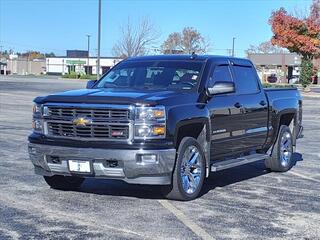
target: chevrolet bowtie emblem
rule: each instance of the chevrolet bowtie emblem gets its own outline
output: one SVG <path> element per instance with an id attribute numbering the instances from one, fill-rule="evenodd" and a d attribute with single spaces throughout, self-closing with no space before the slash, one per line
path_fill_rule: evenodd
<path id="1" fill-rule="evenodd" d="M 87 119 L 84 117 L 77 117 L 79 118 L 75 118 L 73 121 L 73 124 L 77 126 L 83 127 L 87 125 L 87 124 L 91 124 L 92 122 L 92 120 L 91 119 Z"/>

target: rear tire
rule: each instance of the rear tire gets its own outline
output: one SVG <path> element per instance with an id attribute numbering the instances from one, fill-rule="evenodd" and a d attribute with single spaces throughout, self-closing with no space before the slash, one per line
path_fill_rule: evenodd
<path id="1" fill-rule="evenodd" d="M 46 182 L 51 188 L 63 190 L 74 190 L 79 189 L 84 180 L 84 178 L 78 177 L 63 176 L 57 175 L 53 175 L 55 176 L 47 177 L 49 176 L 44 176 L 44 178 Z"/>
<path id="2" fill-rule="evenodd" d="M 270 158 L 266 160 L 266 165 L 270 170 L 278 172 L 285 172 L 289 170 L 293 165 L 293 157 L 292 159 L 293 151 L 293 139 L 291 131 L 289 127 L 285 125 L 281 125 L 280 128 L 278 135 L 277 140 L 274 146 L 271 157 Z"/>
<path id="3" fill-rule="evenodd" d="M 184 137 L 179 146 L 176 161 L 175 168 L 173 173 L 172 182 L 171 186 L 166 190 L 166 196 L 168 199 L 179 200 L 185 201 L 195 199 L 199 194 L 201 190 L 204 180 L 205 176 L 205 163 L 206 165 L 204 154 L 201 145 L 197 141 L 197 140 L 191 137 Z"/>

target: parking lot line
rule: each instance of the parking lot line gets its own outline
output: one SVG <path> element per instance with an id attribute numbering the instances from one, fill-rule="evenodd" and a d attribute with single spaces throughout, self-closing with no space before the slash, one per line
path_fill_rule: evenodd
<path id="1" fill-rule="evenodd" d="M 306 176 L 302 174 L 298 173 L 294 171 L 290 171 L 287 173 L 291 173 L 291 174 L 299 177 L 302 178 L 312 181 L 319 183 L 320 183 L 320 180 L 315 178 Z"/>
<path id="2" fill-rule="evenodd" d="M 165 200 L 158 200 L 162 206 L 172 213 L 173 214 L 186 226 L 198 236 L 203 239 L 206 240 L 213 240 L 214 238 L 210 235 L 202 228 L 194 222 L 188 218 L 185 214 L 170 203 L 169 201 Z"/>

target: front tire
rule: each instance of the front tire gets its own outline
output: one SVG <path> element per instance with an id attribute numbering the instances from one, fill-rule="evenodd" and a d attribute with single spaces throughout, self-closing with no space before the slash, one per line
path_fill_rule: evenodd
<path id="1" fill-rule="evenodd" d="M 179 146 L 176 161 L 174 172 L 173 171 L 172 183 L 166 196 L 168 199 L 179 200 L 183 200 L 183 201 L 195 199 L 199 194 L 201 190 L 204 180 L 205 176 L 205 159 L 203 151 L 201 145 L 197 141 L 197 140 L 191 137 L 184 137 Z"/>
<path id="2" fill-rule="evenodd" d="M 53 175 L 55 176 L 47 177 L 49 176 L 44 176 L 44 178 L 46 182 L 51 188 L 63 190 L 74 190 L 79 189 L 84 180 L 84 178 L 78 177 L 63 176 L 57 175 Z"/>
<path id="3" fill-rule="evenodd" d="M 292 159 L 293 151 L 293 139 L 291 131 L 289 127 L 285 125 L 281 125 L 279 130 L 278 137 L 273 149 L 272 154 L 270 158 L 266 160 L 266 165 L 270 170 L 278 172 L 285 172 L 289 170 L 293 165 L 293 157 Z"/>

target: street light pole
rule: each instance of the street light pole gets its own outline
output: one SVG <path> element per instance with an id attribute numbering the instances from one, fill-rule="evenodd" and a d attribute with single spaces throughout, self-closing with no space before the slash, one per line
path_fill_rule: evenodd
<path id="1" fill-rule="evenodd" d="M 98 45 L 97 62 L 97 80 L 99 80 L 100 76 L 100 48 L 101 32 L 101 0 L 99 0 L 98 15 Z"/>
<path id="2" fill-rule="evenodd" d="M 86 74 L 89 74 L 89 63 L 90 53 L 89 55 L 90 49 L 90 35 L 89 34 L 85 35 L 87 36 L 87 49 L 88 53 L 87 62 L 87 70 Z"/>
<path id="3" fill-rule="evenodd" d="M 235 44 L 235 39 L 237 38 L 233 37 L 232 50 L 232 57 L 236 56 L 235 55 L 234 53 L 235 49 L 234 50 Z"/>

